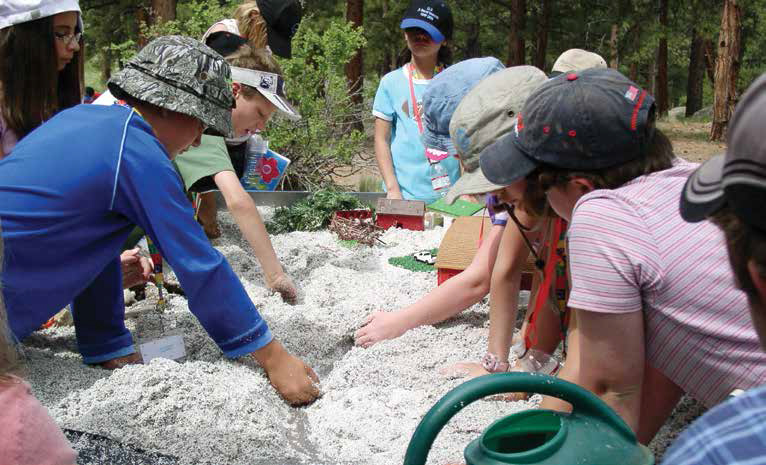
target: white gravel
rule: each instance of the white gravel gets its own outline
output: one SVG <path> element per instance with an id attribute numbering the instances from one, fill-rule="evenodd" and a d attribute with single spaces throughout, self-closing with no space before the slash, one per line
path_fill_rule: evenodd
<path id="1" fill-rule="evenodd" d="M 171 296 L 161 326 L 151 309 L 156 293 L 151 286 L 147 300 L 135 303 L 128 309 L 127 326 L 142 338 L 159 335 L 159 329 L 183 332 L 188 355 L 182 364 L 159 358 L 148 365 L 131 366 L 111 372 L 84 366 L 76 350 L 73 328 L 58 328 L 38 332 L 25 341 L 30 382 L 36 394 L 62 427 L 106 436 L 142 449 L 177 456 L 182 464 L 352 464 L 387 465 L 401 463 L 411 435 L 425 412 L 443 395 L 462 381 L 442 378 L 437 368 L 461 360 L 477 360 L 485 351 L 489 309 L 485 299 L 458 318 L 437 327 L 419 328 L 396 340 L 380 343 L 367 350 L 353 347 L 352 335 L 366 315 L 375 310 L 395 310 L 412 302 L 436 286 L 436 273 L 415 273 L 388 265 L 388 258 L 439 246 L 443 229 L 421 232 L 390 230 L 381 238 L 387 246 L 345 248 L 328 232 L 284 234 L 271 238 L 278 255 L 300 289 L 300 304 L 291 307 L 265 288 L 260 267 L 228 214 L 219 215 L 224 236 L 213 243 L 225 255 L 277 338 L 318 371 L 324 396 L 313 405 L 300 409 L 289 408 L 274 392 L 260 368 L 248 360 L 227 361 L 194 318 L 182 296 Z M 431 453 L 429 463 L 461 462 L 463 448 L 493 421 L 512 412 L 536 406 L 537 398 L 527 402 L 480 401 L 464 409 L 442 431 Z"/>

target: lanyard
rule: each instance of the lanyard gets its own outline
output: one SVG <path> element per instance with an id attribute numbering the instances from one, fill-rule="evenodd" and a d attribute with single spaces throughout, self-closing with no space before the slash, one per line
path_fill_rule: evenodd
<path id="1" fill-rule="evenodd" d="M 422 135 L 424 131 L 422 120 L 415 95 L 413 77 L 415 70 L 411 62 L 408 66 L 409 73 L 408 73 L 410 93 L 414 116 L 418 126 L 419 132 Z M 426 148 L 424 153 L 429 163 L 433 163 L 438 162 L 446 158 L 451 154 L 428 148 Z M 438 74 L 440 68 L 436 67 L 434 75 Z"/>
<path id="2" fill-rule="evenodd" d="M 543 278 L 538 288 L 533 309 L 528 321 L 528 330 L 525 339 L 525 343 L 528 348 L 532 347 L 537 341 L 537 335 L 536 320 L 541 310 L 548 300 L 556 271 L 556 256 L 558 252 L 558 244 L 561 235 L 565 229 L 565 224 L 564 220 L 557 217 L 554 221 L 551 234 L 543 242 L 543 248 L 547 248 L 549 253 L 548 259 L 545 263 Z M 562 319 L 562 327 L 564 322 Z"/>
<path id="3" fill-rule="evenodd" d="M 415 96 L 413 80 L 414 68 L 411 62 L 408 67 L 409 71 L 409 83 L 411 99 L 413 110 L 414 116 L 417 122 L 418 128 L 421 135 L 424 131 L 420 114 L 418 107 L 417 101 Z"/>

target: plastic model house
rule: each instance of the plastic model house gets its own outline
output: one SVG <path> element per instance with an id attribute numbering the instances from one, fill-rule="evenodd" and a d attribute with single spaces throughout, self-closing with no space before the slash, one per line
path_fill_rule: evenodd
<path id="1" fill-rule="evenodd" d="M 376 225 L 385 229 L 392 227 L 420 231 L 424 230 L 424 225 L 425 203 L 421 201 L 406 200 L 384 199 L 378 199 L 376 210 Z"/>
<path id="2" fill-rule="evenodd" d="M 473 216 L 469 217 L 460 217 L 456 218 L 446 233 L 440 244 L 435 265 L 437 272 L 437 282 L 439 286 L 452 277 L 462 272 L 470 265 L 480 246 L 480 237 L 486 239 L 492 226 L 491 222 L 488 217 Z M 528 260 L 522 272 L 521 290 L 531 290 L 534 264 Z M 510 223 L 507 227 L 516 227 Z"/>

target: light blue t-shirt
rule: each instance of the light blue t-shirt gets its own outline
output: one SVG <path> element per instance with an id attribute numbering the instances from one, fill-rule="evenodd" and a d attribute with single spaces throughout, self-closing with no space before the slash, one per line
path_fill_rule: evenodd
<path id="1" fill-rule="evenodd" d="M 428 205 L 441 197 L 432 187 L 430 177 L 430 169 L 413 109 L 409 81 L 409 65 L 405 66 L 388 73 L 381 80 L 373 105 L 373 115 L 391 123 L 391 153 L 396 176 L 404 199 L 425 201 Z M 451 156 L 440 162 L 448 172 L 453 186 L 460 175 L 459 161 Z M 421 107 L 420 113 L 422 118 L 422 96 L 430 80 L 414 79 L 413 84 L 416 99 Z"/>

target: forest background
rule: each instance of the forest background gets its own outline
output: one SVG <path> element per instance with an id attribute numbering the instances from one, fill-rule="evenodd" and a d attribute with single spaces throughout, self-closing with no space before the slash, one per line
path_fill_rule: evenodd
<path id="1" fill-rule="evenodd" d="M 455 62 L 473 57 L 494 56 L 509 65 L 530 64 L 548 72 L 557 56 L 567 48 L 581 48 L 601 54 L 612 66 L 654 94 L 663 117 L 673 108 L 686 107 L 681 116 L 694 121 L 713 121 L 705 138 L 725 140 L 726 126 L 739 96 L 754 79 L 766 71 L 766 0 L 446 0 L 454 12 L 455 32 L 450 44 Z M 293 160 L 284 189 L 314 189 L 334 184 L 364 168 L 371 158 L 371 103 L 381 77 L 396 67 L 405 45 L 399 23 L 409 0 L 304 0 L 304 19 L 293 42 L 293 59 L 278 59 L 287 80 L 287 93 L 304 117 L 298 124 L 277 118 L 266 131 L 273 148 Z M 81 0 L 85 18 L 86 84 L 102 92 L 110 75 L 152 38 L 170 33 L 199 38 L 212 23 L 231 16 L 239 0 Z M 358 187 L 364 191 L 378 186 L 374 180 Z"/>

